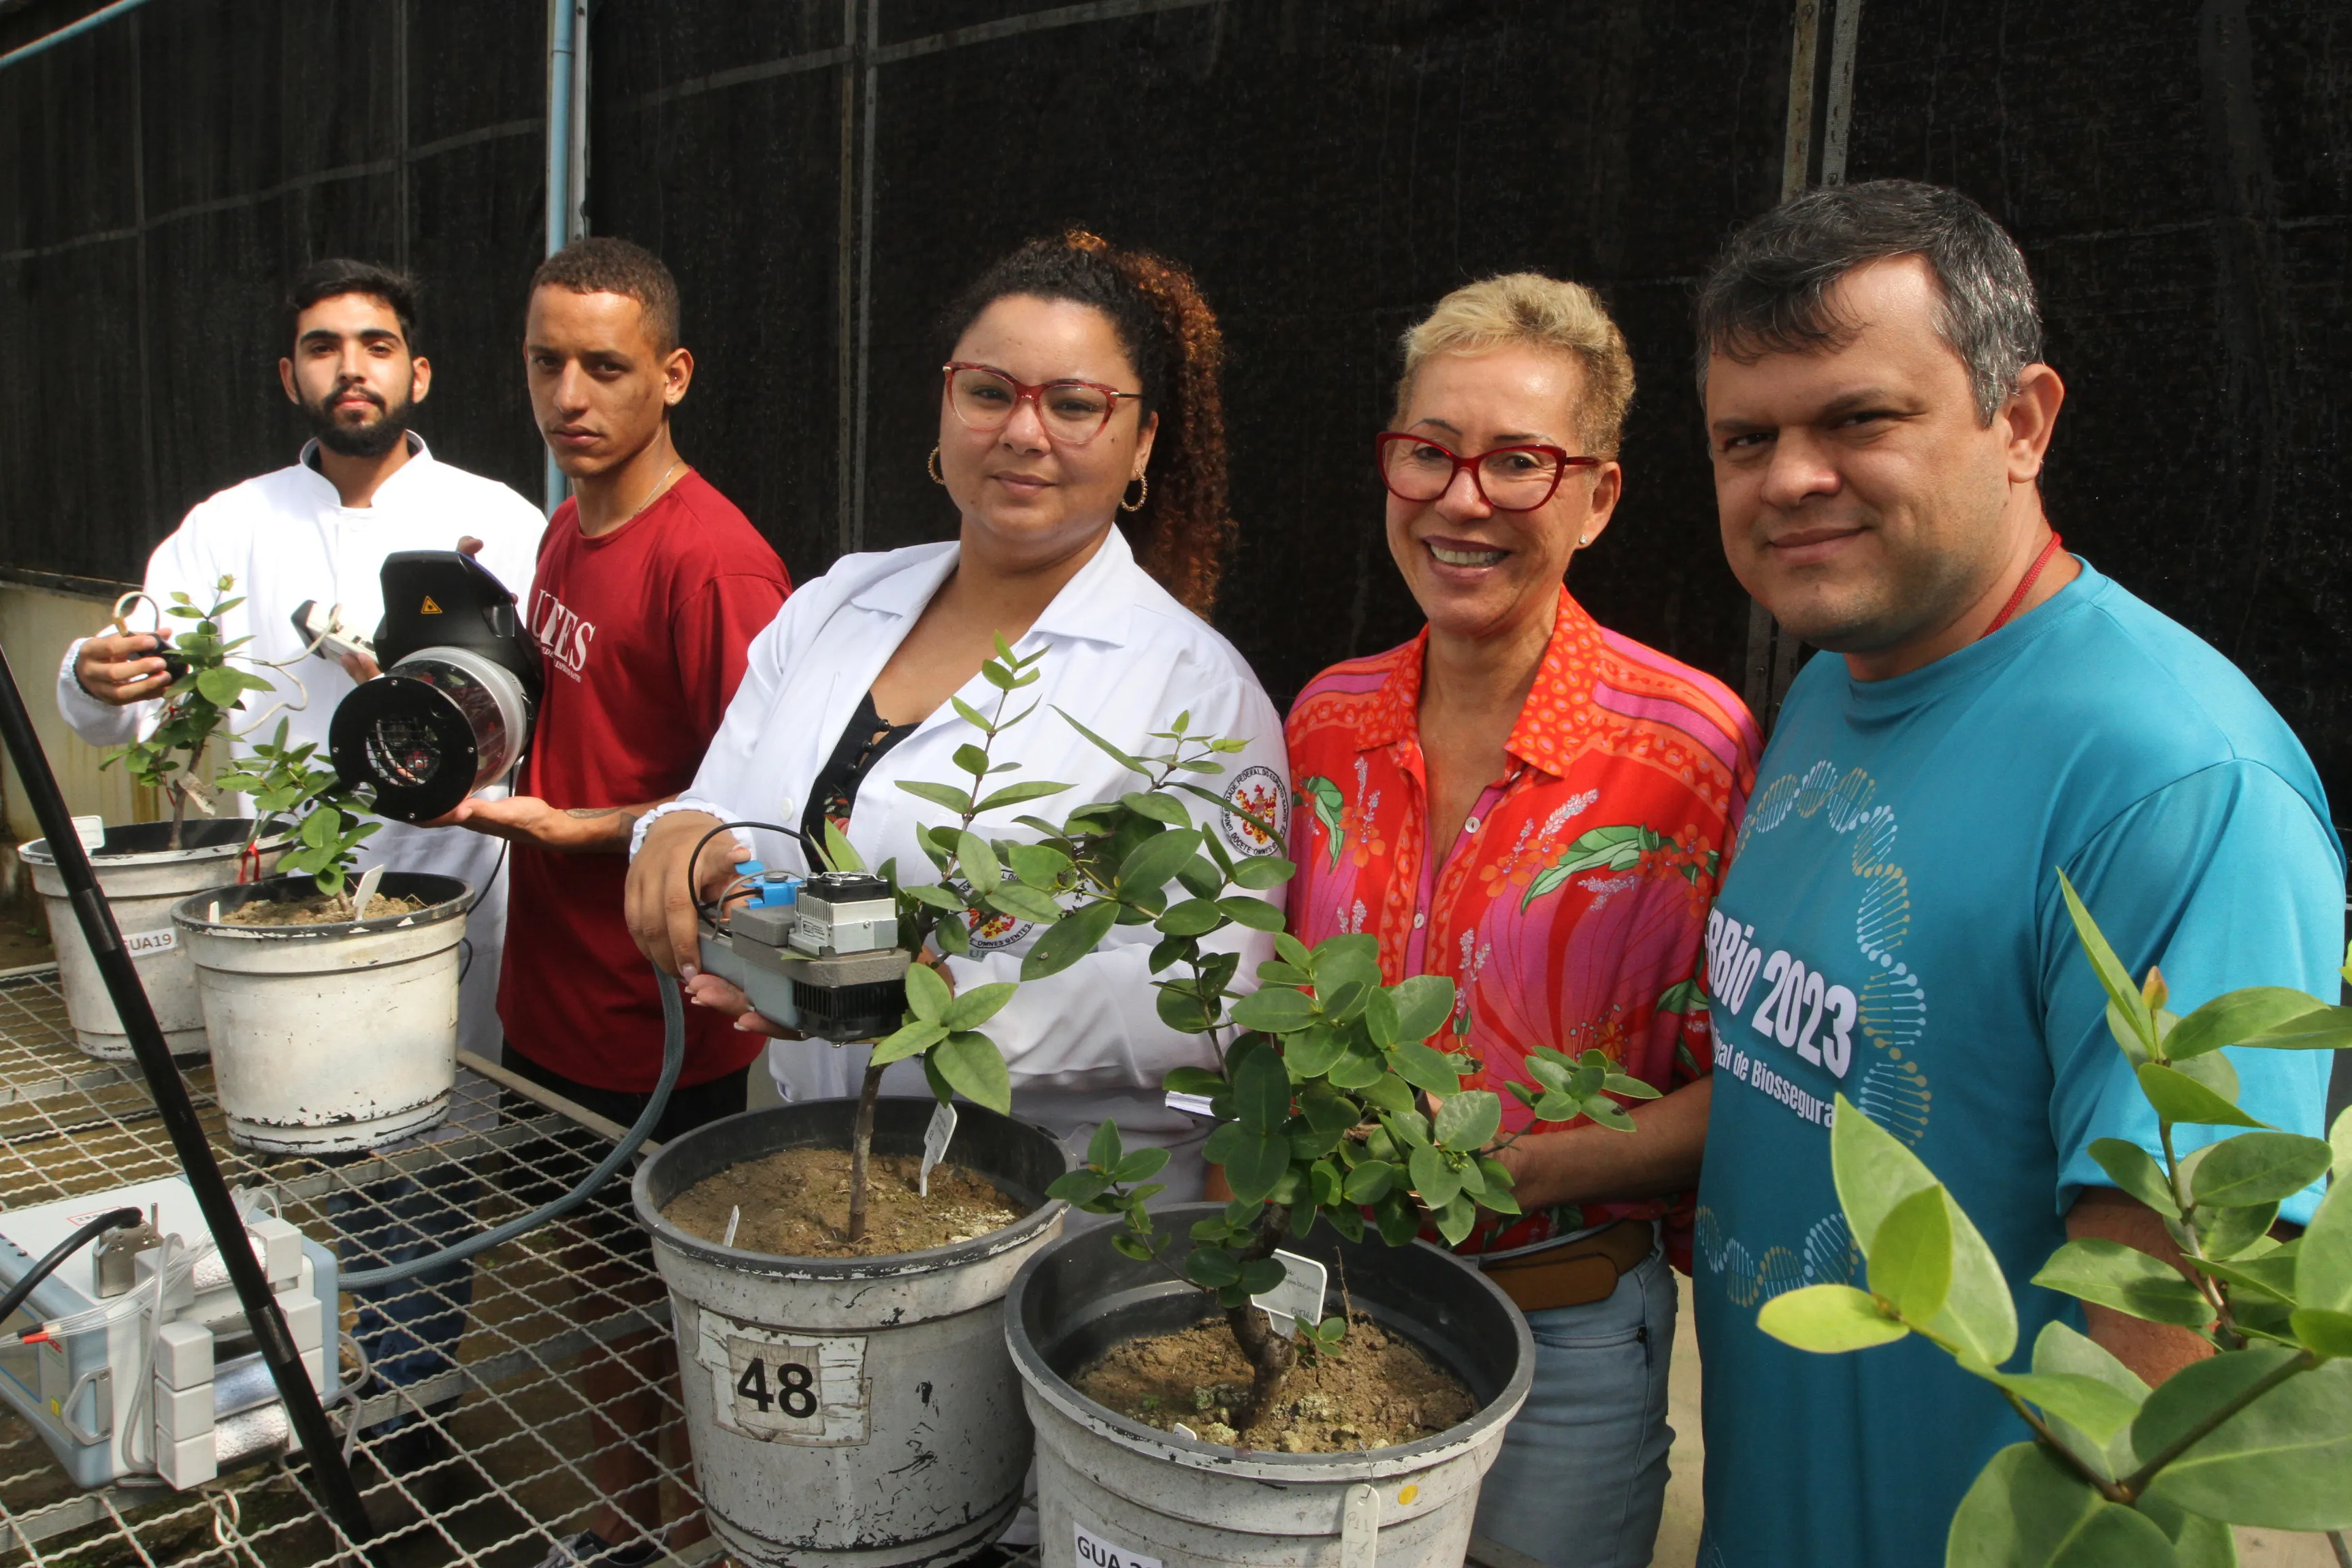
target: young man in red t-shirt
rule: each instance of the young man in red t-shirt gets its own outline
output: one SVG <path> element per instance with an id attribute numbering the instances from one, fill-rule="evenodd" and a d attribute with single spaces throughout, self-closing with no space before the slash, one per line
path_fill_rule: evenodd
<path id="1" fill-rule="evenodd" d="M 652 253 L 619 238 L 592 237 L 551 257 L 533 276 L 524 351 L 535 416 L 575 496 L 556 510 L 541 544 L 528 619 L 544 655 L 544 692 L 516 798 L 467 801 L 447 821 L 511 840 L 510 920 L 498 998 L 509 1068 L 624 1126 L 636 1120 L 658 1079 L 664 1032 L 656 979 L 624 923 L 626 851 L 636 817 L 689 784 L 744 672 L 748 642 L 772 620 L 791 587 L 782 563 L 740 511 L 678 458 L 667 419 L 691 382 L 693 356 L 678 343 L 678 296 L 671 273 Z M 651 1465 L 639 1449 L 661 1420 L 657 1396 L 639 1380 L 668 1373 L 667 1340 L 613 1346 L 637 1367 L 599 1355 L 588 1366 L 585 1391 L 601 1415 L 593 1467 L 604 1503 L 592 1528 L 550 1553 L 548 1568 L 627 1568 L 656 1554 L 660 1506 Z M 688 1016 L 686 1064 L 655 1137 L 664 1140 L 745 1108 L 747 1072 L 766 1041 L 699 1009 Z"/>

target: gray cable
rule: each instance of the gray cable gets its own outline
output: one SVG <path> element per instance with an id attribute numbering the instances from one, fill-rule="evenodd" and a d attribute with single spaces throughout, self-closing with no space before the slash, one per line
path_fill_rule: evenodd
<path id="1" fill-rule="evenodd" d="M 343 1289 L 366 1289 L 404 1281 L 426 1271 L 462 1261 L 548 1223 L 578 1206 L 616 1173 L 658 1125 L 683 1066 L 685 1047 L 685 1017 L 679 988 L 671 975 L 656 973 L 665 1024 L 664 1056 L 660 1078 L 639 1118 L 607 1157 L 573 1189 L 532 1213 L 509 1221 L 447 1248 L 405 1262 L 341 1274 L 338 1286 Z"/>

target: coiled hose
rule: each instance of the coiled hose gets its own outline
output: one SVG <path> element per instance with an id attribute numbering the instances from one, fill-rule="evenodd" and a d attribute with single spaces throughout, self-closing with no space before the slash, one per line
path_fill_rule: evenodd
<path id="1" fill-rule="evenodd" d="M 374 1268 L 342 1273 L 338 1283 L 342 1289 L 361 1290 L 398 1283 L 434 1269 L 462 1261 L 551 1222 L 583 1204 L 617 1173 L 658 1126 L 682 1068 L 685 1051 L 685 1013 L 680 989 L 673 976 L 656 972 L 665 1026 L 664 1054 L 659 1080 L 635 1122 L 603 1162 L 569 1192 L 530 1214 L 507 1222 L 447 1248 L 415 1259 Z"/>

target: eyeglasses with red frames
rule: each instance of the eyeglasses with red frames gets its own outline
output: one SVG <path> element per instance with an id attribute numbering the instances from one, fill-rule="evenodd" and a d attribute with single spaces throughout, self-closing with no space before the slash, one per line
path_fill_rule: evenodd
<path id="1" fill-rule="evenodd" d="M 1498 510 L 1525 511 L 1540 508 L 1551 499 L 1566 473 L 1571 468 L 1600 466 L 1603 460 L 1598 457 L 1571 455 L 1558 447 L 1539 444 L 1504 446 L 1473 457 L 1463 457 L 1423 436 L 1390 430 L 1377 437 L 1376 453 L 1385 488 L 1401 499 L 1419 502 L 1435 501 L 1448 490 L 1459 472 L 1469 471 L 1475 490 L 1487 504 Z"/>
<path id="2" fill-rule="evenodd" d="M 1120 402 L 1139 400 L 1142 395 L 1072 378 L 1034 385 L 1023 384 L 995 367 L 968 362 L 950 362 L 942 366 L 947 399 L 957 418 L 969 428 L 988 433 L 1003 430 L 1022 401 L 1032 401 L 1047 435 L 1056 442 L 1075 446 L 1089 443 L 1106 427 Z"/>

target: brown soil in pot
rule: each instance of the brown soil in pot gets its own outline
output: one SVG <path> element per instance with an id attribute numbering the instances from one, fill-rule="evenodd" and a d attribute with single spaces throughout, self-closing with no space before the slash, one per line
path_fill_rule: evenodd
<path id="1" fill-rule="evenodd" d="M 222 923 L 247 926 L 288 926 L 350 923 L 355 919 L 353 900 L 349 893 L 329 896 L 321 894 L 296 900 L 257 900 L 242 905 L 221 917 Z M 429 906 L 420 899 L 378 893 L 370 902 L 367 918 L 370 922 L 423 910 Z"/>
<path id="2" fill-rule="evenodd" d="M 663 1216 L 692 1236 L 723 1244 L 731 1214 L 740 1207 L 741 1218 L 732 1245 L 739 1249 L 787 1257 L 874 1257 L 917 1251 L 964 1241 L 1013 1224 L 1030 1210 L 977 1173 L 942 1163 L 932 1168 L 928 1198 L 917 1191 L 921 1160 L 915 1156 L 874 1156 L 868 1163 L 867 1234 L 854 1247 L 844 1239 L 847 1220 L 851 1156 L 846 1149 L 803 1147 L 785 1150 L 718 1172 L 678 1194 L 663 1209 Z"/>
<path id="3" fill-rule="evenodd" d="M 1310 1366 L 1303 1354 L 1286 1379 L 1273 1408 L 1254 1426 L 1239 1433 L 1225 1423 L 1250 1386 L 1253 1372 L 1221 1316 L 1177 1332 L 1129 1340 L 1070 1380 L 1079 1392 L 1128 1418 L 1167 1431 L 1181 1421 L 1201 1440 L 1250 1449 L 1298 1453 L 1353 1452 L 1411 1443 L 1450 1428 L 1474 1415 L 1479 1404 L 1461 1382 L 1434 1365 L 1416 1346 L 1357 1313 L 1339 1349 Z"/>

